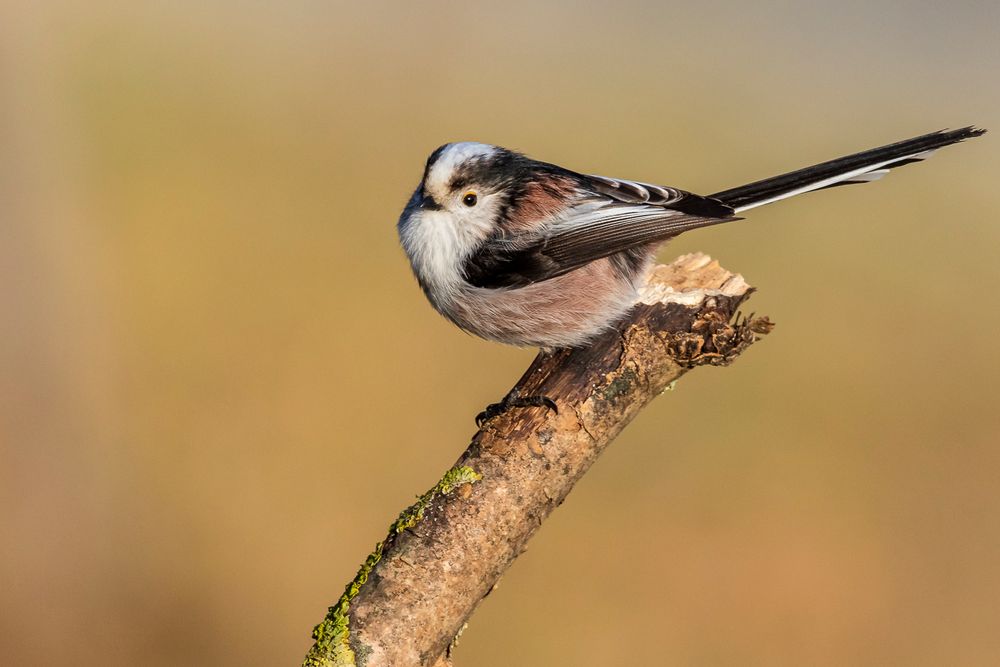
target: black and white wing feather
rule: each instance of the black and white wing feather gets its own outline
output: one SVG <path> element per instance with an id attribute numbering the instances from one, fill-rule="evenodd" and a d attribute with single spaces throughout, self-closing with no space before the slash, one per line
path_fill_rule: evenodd
<path id="1" fill-rule="evenodd" d="M 718 201 L 673 188 L 598 176 L 581 176 L 583 189 L 574 205 L 552 219 L 541 224 L 532 233 L 519 235 L 501 234 L 490 240 L 466 263 L 466 278 L 472 284 L 481 287 L 517 287 L 559 276 L 593 261 L 641 246 L 662 241 L 689 230 L 735 220 L 732 208 Z"/>

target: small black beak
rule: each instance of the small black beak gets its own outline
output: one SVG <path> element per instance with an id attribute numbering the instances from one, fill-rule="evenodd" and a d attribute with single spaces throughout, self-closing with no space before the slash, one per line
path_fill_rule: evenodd
<path id="1" fill-rule="evenodd" d="M 443 207 L 439 204 L 430 196 L 424 193 L 420 200 L 419 207 L 425 210 L 441 210 Z"/>

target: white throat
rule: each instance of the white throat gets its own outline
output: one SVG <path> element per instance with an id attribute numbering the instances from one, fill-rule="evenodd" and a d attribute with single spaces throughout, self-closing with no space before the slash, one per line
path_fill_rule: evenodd
<path id="1" fill-rule="evenodd" d="M 415 271 L 421 280 L 436 291 L 450 293 L 457 289 L 463 281 L 461 270 L 461 265 L 475 247 L 475 241 L 461 233 L 452 216 L 447 210 L 434 211 L 428 210 L 416 214 L 400 232 L 401 241 Z"/>

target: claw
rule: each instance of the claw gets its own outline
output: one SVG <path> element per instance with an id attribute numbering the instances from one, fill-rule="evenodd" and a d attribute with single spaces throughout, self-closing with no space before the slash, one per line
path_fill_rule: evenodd
<path id="1" fill-rule="evenodd" d="M 558 407 L 554 400 L 544 395 L 526 396 L 521 396 L 519 390 L 514 389 L 499 403 L 490 404 L 475 417 L 477 427 L 481 428 L 489 420 L 506 412 L 512 408 L 527 407 L 543 407 L 558 414 Z"/>

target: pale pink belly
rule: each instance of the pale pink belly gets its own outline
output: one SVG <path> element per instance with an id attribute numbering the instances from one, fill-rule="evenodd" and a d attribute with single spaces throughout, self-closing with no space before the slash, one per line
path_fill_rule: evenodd
<path id="1" fill-rule="evenodd" d="M 602 258 L 570 273 L 525 287 L 510 289 L 486 289 L 467 286 L 445 304 L 439 304 L 439 310 L 461 328 L 480 337 L 515 345 L 551 348 L 581 346 L 602 331 L 615 324 L 634 304 L 636 296 L 633 280 L 616 271 L 609 260 Z"/>

